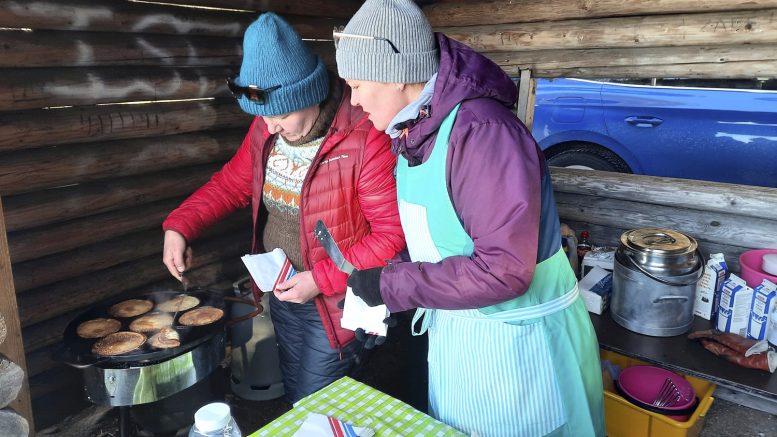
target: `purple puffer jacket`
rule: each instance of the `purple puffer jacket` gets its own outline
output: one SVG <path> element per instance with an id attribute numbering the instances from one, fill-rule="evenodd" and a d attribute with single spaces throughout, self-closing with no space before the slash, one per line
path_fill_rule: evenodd
<path id="1" fill-rule="evenodd" d="M 395 312 L 420 307 L 440 309 L 468 309 L 484 307 L 512 299 L 525 293 L 531 282 L 537 260 L 541 207 L 541 179 L 545 174 L 542 154 L 531 134 L 510 109 L 517 97 L 517 89 L 511 79 L 494 63 L 470 48 L 441 34 L 436 34 L 441 58 L 433 96 L 426 116 L 408 123 L 408 134 L 393 140 L 392 147 L 409 160 L 411 166 L 425 161 L 431 153 L 438 129 L 445 117 L 458 103 L 462 102 L 450 136 L 447 163 L 447 180 L 449 194 L 465 230 L 474 242 L 474 252 L 470 257 L 460 256 L 449 257 L 438 263 L 407 262 L 391 264 L 383 270 L 380 280 L 381 294 L 390 311 Z"/>

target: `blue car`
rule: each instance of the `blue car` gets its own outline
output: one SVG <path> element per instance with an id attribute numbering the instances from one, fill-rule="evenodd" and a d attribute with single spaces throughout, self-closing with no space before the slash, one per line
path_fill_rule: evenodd
<path id="1" fill-rule="evenodd" d="M 723 182 L 760 186 L 777 187 L 777 91 L 634 85 L 571 79 L 541 79 L 537 84 L 533 134 L 543 150 L 549 165 Z"/>

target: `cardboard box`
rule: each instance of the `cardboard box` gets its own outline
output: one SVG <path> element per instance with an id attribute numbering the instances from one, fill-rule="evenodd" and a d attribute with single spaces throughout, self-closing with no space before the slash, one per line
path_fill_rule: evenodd
<path id="1" fill-rule="evenodd" d="M 578 284 L 579 290 L 588 311 L 592 313 L 600 315 L 605 310 L 608 305 L 612 290 L 612 273 L 600 267 L 594 266 L 589 272 Z"/>
<path id="2" fill-rule="evenodd" d="M 762 340 L 766 338 L 766 333 L 770 314 L 777 300 L 777 285 L 766 279 L 760 285 L 754 288 L 754 296 L 752 304 L 747 336 L 756 340 Z"/>
<path id="3" fill-rule="evenodd" d="M 614 262 L 615 248 L 607 247 L 597 247 L 587 252 L 583 258 L 581 265 L 581 274 L 583 278 L 595 267 L 599 267 L 608 271 L 612 272 L 614 268 Z"/>
<path id="4" fill-rule="evenodd" d="M 707 320 L 712 320 L 718 310 L 720 294 L 727 271 L 727 267 L 724 258 L 723 254 L 711 254 L 703 274 L 697 284 L 696 289 L 694 307 L 694 314 L 699 316 Z"/>
<path id="5" fill-rule="evenodd" d="M 737 334 L 744 337 L 746 336 L 750 317 L 750 308 L 752 307 L 753 295 L 753 289 L 747 286 L 744 280 L 732 273 L 729 278 L 724 282 L 721 294 L 717 320 L 717 329 L 723 332 L 728 332 Z"/>

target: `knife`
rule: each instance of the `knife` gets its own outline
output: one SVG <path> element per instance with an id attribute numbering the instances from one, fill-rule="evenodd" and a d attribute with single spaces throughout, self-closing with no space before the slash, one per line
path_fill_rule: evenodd
<path id="1" fill-rule="evenodd" d="M 328 255 L 332 260 L 337 268 L 341 271 L 349 275 L 355 270 L 355 267 L 345 259 L 342 253 L 331 234 L 325 225 L 322 220 L 318 220 L 315 229 L 314 234 Z"/>
<path id="2" fill-rule="evenodd" d="M 390 314 L 385 305 L 370 307 L 359 297 L 354 294 L 351 287 L 347 287 L 341 322 L 342 327 L 350 330 L 363 329 L 369 334 L 386 336 L 387 325 L 383 322 Z M 334 239 L 322 220 L 317 220 L 314 234 L 332 261 L 339 270 L 349 275 L 353 273 L 355 267 L 345 259 Z M 365 325 L 365 317 L 373 321 Z M 372 322 L 378 320 L 377 324 Z"/>

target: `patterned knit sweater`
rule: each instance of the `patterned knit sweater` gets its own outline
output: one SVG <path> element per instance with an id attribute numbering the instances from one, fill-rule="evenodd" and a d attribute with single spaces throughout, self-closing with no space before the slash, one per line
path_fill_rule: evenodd
<path id="1" fill-rule="evenodd" d="M 330 77 L 331 90 L 327 99 L 322 103 L 320 113 L 314 125 L 306 136 L 294 142 L 288 142 L 279 134 L 269 155 L 265 170 L 265 180 L 263 188 L 263 202 L 268 211 L 268 216 L 262 234 L 264 248 L 269 251 L 278 247 L 282 248 L 297 271 L 304 271 L 304 265 L 301 253 L 299 208 L 302 185 L 311 164 L 319 150 L 336 112 L 342 93 L 339 80 Z"/>

